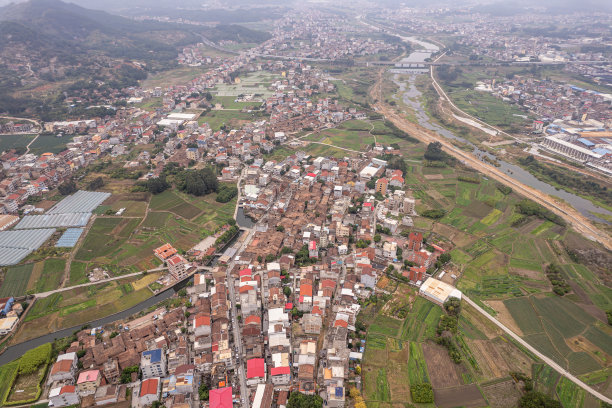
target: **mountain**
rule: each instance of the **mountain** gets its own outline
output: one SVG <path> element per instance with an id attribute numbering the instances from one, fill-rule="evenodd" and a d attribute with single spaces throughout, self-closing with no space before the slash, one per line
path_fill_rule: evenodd
<path id="1" fill-rule="evenodd" d="M 178 54 L 184 45 L 202 42 L 202 35 L 214 41 L 229 40 L 240 42 L 264 41 L 270 34 L 230 25 L 211 27 L 166 23 L 154 21 L 137 21 L 111 14 L 98 10 L 92 10 L 58 0 L 30 0 L 0 7 L 0 111 L 21 112 L 24 104 L 30 106 L 36 102 L 25 101 L 23 93 L 33 87 L 36 93 L 40 85 L 66 83 L 72 87 L 71 82 L 79 80 L 78 85 L 87 85 L 93 93 L 100 93 L 91 83 L 104 83 L 106 88 L 120 89 L 137 84 L 138 80 L 146 77 L 148 72 L 164 70 L 175 67 Z"/>

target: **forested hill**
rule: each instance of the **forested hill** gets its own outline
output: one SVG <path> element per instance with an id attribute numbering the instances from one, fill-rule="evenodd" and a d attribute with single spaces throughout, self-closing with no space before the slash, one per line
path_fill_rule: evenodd
<path id="1" fill-rule="evenodd" d="M 58 0 L 31 0 L 0 7 L 0 112 L 18 113 L 24 109 L 24 105 L 33 106 L 31 102 L 14 93 L 19 89 L 31 88 L 50 83 L 88 79 L 105 82 L 114 81 L 109 86 L 116 88 L 135 85 L 137 80 L 146 77 L 148 72 L 164 70 L 175 67 L 177 55 L 183 46 L 203 41 L 200 34 L 214 41 L 231 40 L 238 42 L 252 42 L 263 41 L 268 38 L 268 34 L 238 26 L 209 27 L 146 21 L 137 21 L 97 10 L 92 10 Z"/>

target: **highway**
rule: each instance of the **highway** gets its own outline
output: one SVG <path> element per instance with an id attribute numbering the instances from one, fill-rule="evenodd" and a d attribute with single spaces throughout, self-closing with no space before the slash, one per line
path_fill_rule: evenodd
<path id="1" fill-rule="evenodd" d="M 612 399 L 595 390 L 557 364 L 557 363 L 540 352 L 503 324 L 488 313 L 465 295 L 461 298 L 501 329 L 507 334 L 524 347 L 534 354 L 557 372 L 564 376 L 577 385 L 597 398 L 609 404 L 612 404 Z"/>

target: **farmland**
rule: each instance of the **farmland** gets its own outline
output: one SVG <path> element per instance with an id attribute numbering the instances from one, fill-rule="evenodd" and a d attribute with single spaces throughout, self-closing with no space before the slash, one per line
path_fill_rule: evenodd
<path id="1" fill-rule="evenodd" d="M 110 205 L 112 209 L 127 208 L 123 216 L 99 217 L 95 220 L 90 232 L 85 238 L 81 247 L 77 250 L 75 258 L 78 262 L 71 273 L 71 280 L 82 282 L 85 278 L 85 271 L 101 264 L 115 274 L 121 274 L 158 267 L 158 261 L 153 255 L 153 249 L 167 242 L 171 242 L 178 249 L 187 250 L 232 218 L 237 199 L 224 203 L 215 202 L 216 194 L 200 197 L 195 197 L 170 190 L 151 196 L 147 201 L 131 201 L 126 197 L 118 196 Z M 85 264 L 85 270 L 81 264 Z"/>
<path id="2" fill-rule="evenodd" d="M 150 297 L 152 293 L 148 285 L 160 277 L 161 273 L 150 273 L 145 276 L 137 276 L 91 286 L 72 289 L 68 291 L 54 294 L 36 301 L 12 341 L 18 343 L 38 336 L 45 333 L 80 324 L 124 310 Z"/>
<path id="3" fill-rule="evenodd" d="M 48 152 L 55 154 L 60 152 L 66 148 L 66 144 L 71 142 L 73 138 L 69 136 L 57 137 L 54 135 L 40 135 L 34 143 L 30 147 L 30 152 L 37 155 Z"/>
<path id="4" fill-rule="evenodd" d="M 11 135 L 0 135 L 0 152 L 6 151 L 12 149 L 19 148 L 23 148 L 24 150 L 28 143 L 34 139 L 34 135 L 28 134 L 15 134 Z"/>
<path id="5" fill-rule="evenodd" d="M 455 390 L 455 403 L 466 406 L 479 406 L 484 400 L 478 388 L 469 384 L 503 377 L 513 370 L 521 370 L 524 364 L 530 371 L 531 361 L 519 350 L 501 339 L 496 339 L 490 343 L 485 340 L 489 335 L 493 338 L 498 335 L 482 317 L 466 307 L 466 312 L 462 317 L 458 338 L 462 346 L 463 363 L 454 364 L 445 348 L 434 343 L 438 322 L 443 312 L 440 307 L 417 295 L 412 288 L 400 283 L 384 305 L 368 306 L 362 310 L 358 319 L 368 326 L 362 372 L 364 398 L 368 405 L 405 403 L 411 400 L 410 385 L 428 383 L 433 385 L 437 406 L 452 406 L 448 396 Z M 493 370 L 481 367 L 481 363 L 502 364 L 504 368 L 497 374 L 491 374 Z M 498 362 L 488 354 L 484 358 L 476 343 L 484 344 L 488 351 L 497 353 Z M 388 385 L 382 383 L 383 374 L 387 377 Z"/>
<path id="6" fill-rule="evenodd" d="M 6 272 L 4 275 L 4 280 L 0 289 L 0 296 L 5 297 L 25 294 L 34 264 L 31 263 L 22 265 L 6 268 Z"/>

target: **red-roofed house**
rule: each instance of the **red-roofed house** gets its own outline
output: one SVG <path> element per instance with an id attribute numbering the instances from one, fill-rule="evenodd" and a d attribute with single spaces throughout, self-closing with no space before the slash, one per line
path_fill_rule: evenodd
<path id="1" fill-rule="evenodd" d="M 272 367 L 270 371 L 272 383 L 275 385 L 284 385 L 289 384 L 290 380 L 290 366 L 284 367 Z"/>
<path id="2" fill-rule="evenodd" d="M 146 406 L 150 405 L 154 402 L 159 400 L 158 393 L 159 395 L 159 389 L 160 381 L 158 377 L 154 377 L 142 381 L 140 389 L 139 398 L 139 402 L 141 406 Z"/>
<path id="3" fill-rule="evenodd" d="M 209 395 L 209 404 L 210 408 L 233 408 L 232 395 L 232 387 L 225 387 L 222 388 L 210 390 Z"/>
<path id="4" fill-rule="evenodd" d="M 166 260 L 167 266 L 168 264 L 169 271 L 173 277 L 177 280 L 182 280 L 188 276 L 188 272 L 189 266 L 185 258 L 177 254 Z"/>
<path id="5" fill-rule="evenodd" d="M 422 233 L 409 233 L 408 249 L 414 251 L 418 251 L 422 248 L 423 237 Z"/>
<path id="6" fill-rule="evenodd" d="M 73 385 L 66 385 L 61 387 L 57 387 L 50 390 L 49 395 L 49 400 L 52 404 L 53 407 L 61 407 L 75 405 L 80 405 L 80 399 L 76 391 L 76 387 Z"/>
<path id="7" fill-rule="evenodd" d="M 196 337 L 207 336 L 211 335 L 211 320 L 209 315 L 200 313 L 196 315 L 193 321 L 194 333 Z"/>
<path id="8" fill-rule="evenodd" d="M 82 396 L 94 394 L 97 389 L 100 385 L 101 381 L 101 374 L 99 370 L 89 370 L 80 373 L 77 381 L 77 385 L 78 395 Z"/>
<path id="9" fill-rule="evenodd" d="M 257 384 L 266 382 L 266 366 L 264 358 L 255 358 L 247 361 L 247 385 L 251 386 Z"/>
<path id="10" fill-rule="evenodd" d="M 154 252 L 155 256 L 157 256 L 160 260 L 164 262 L 165 261 L 169 258 L 177 253 L 177 251 L 173 246 L 169 244 L 166 244 L 162 246 L 155 249 Z"/>

